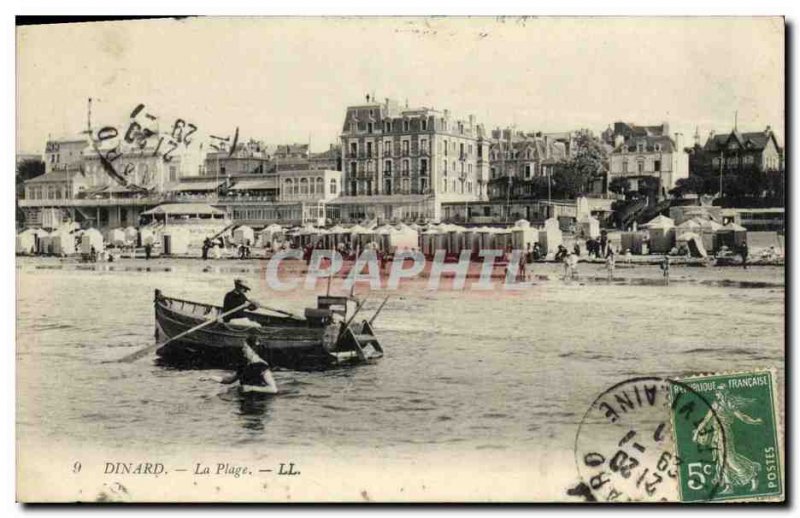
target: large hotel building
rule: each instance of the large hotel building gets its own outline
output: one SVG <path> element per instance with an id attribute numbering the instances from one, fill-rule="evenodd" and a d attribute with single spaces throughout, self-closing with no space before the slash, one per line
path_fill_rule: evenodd
<path id="1" fill-rule="evenodd" d="M 479 201 L 486 199 L 489 169 L 488 143 L 483 126 L 476 123 L 474 116 L 459 119 L 446 110 L 440 111 L 430 108 L 400 108 L 397 103 L 387 99 L 383 102 L 370 102 L 368 97 L 366 104 L 347 107 L 341 135 L 343 180 L 344 191 L 341 196 L 330 203 L 339 210 L 338 218 L 345 220 L 368 219 L 394 220 L 423 218 L 437 220 L 441 218 L 441 203 Z"/>

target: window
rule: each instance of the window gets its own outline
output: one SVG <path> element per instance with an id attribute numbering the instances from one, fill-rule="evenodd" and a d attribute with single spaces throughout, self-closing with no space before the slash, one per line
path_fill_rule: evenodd
<path id="1" fill-rule="evenodd" d="M 288 178 L 285 181 L 285 190 L 284 194 L 288 196 L 289 195 L 293 194 L 293 180 Z"/>
<path id="2" fill-rule="evenodd" d="M 337 194 L 337 184 L 336 180 L 332 178 L 329 183 L 329 193 L 333 195 Z"/>
<path id="3" fill-rule="evenodd" d="M 384 156 L 390 156 L 391 154 L 392 141 L 387 139 L 384 143 Z"/>
<path id="4" fill-rule="evenodd" d="M 526 164 L 525 167 L 525 178 L 531 178 L 532 172 L 531 164 Z"/>
<path id="5" fill-rule="evenodd" d="M 353 161 L 354 162 L 350 162 L 350 174 L 352 175 L 356 175 L 357 169 L 357 162 Z"/>
<path id="6" fill-rule="evenodd" d="M 423 194 L 428 190 L 427 178 L 422 177 L 424 178 L 420 178 L 420 193 Z"/>
<path id="7" fill-rule="evenodd" d="M 448 143 L 445 139 L 444 144 L 444 156 L 448 156 Z"/>
<path id="8" fill-rule="evenodd" d="M 401 166 L 401 171 L 403 175 L 408 175 L 409 169 L 409 159 L 408 161 L 407 159 L 402 161 Z"/>
<path id="9" fill-rule="evenodd" d="M 356 142 L 351 142 L 350 145 L 350 156 L 353 157 L 357 155 L 358 151 L 358 143 Z"/>
<path id="10" fill-rule="evenodd" d="M 392 126 L 391 121 L 386 121 L 385 124 L 385 130 L 388 134 L 389 133 L 392 131 Z"/>
<path id="11" fill-rule="evenodd" d="M 661 170 L 661 160 L 655 160 L 654 163 L 654 171 L 656 172 L 660 172 Z"/>
<path id="12" fill-rule="evenodd" d="M 404 140 L 403 142 L 402 140 L 402 153 L 405 157 L 406 156 L 409 154 L 409 142 L 408 140 Z"/>
<path id="13" fill-rule="evenodd" d="M 478 158 L 482 158 L 483 156 L 483 146 L 479 146 L 481 145 L 477 146 L 477 154 Z"/>
<path id="14" fill-rule="evenodd" d="M 644 173 L 644 169 L 645 163 L 644 165 L 644 160 L 639 160 L 637 163 L 637 171 L 639 174 L 643 174 Z"/>
<path id="15" fill-rule="evenodd" d="M 408 194 L 410 191 L 410 181 L 407 177 L 402 180 L 402 189 L 404 193 Z"/>
<path id="16" fill-rule="evenodd" d="M 447 179 L 445 178 L 443 178 L 442 183 L 442 191 L 443 193 L 447 193 Z"/>
<path id="17" fill-rule="evenodd" d="M 303 195 L 307 195 L 309 191 L 308 181 L 306 178 L 302 178 L 301 180 L 300 178 L 300 194 Z"/>
<path id="18" fill-rule="evenodd" d="M 367 148 L 366 154 L 367 152 L 367 157 L 372 157 L 373 149 L 373 144 L 370 140 L 370 142 L 367 142 Z"/>
<path id="19" fill-rule="evenodd" d="M 427 159 L 421 159 L 420 162 L 420 174 L 423 175 L 427 174 L 428 167 L 428 163 Z"/>
<path id="20" fill-rule="evenodd" d="M 357 182 L 354 180 L 350 182 L 350 194 L 353 195 L 357 195 Z"/>
<path id="21" fill-rule="evenodd" d="M 384 163 L 384 174 L 391 175 L 392 171 L 392 161 L 387 159 Z"/>
<path id="22" fill-rule="evenodd" d="M 491 177 L 492 178 L 496 178 L 497 175 L 497 171 L 496 167 L 491 167 L 490 171 Z"/>
<path id="23" fill-rule="evenodd" d="M 409 130 L 409 122 L 408 120 L 404 120 L 403 123 L 403 130 L 404 132 L 408 132 Z"/>
<path id="24" fill-rule="evenodd" d="M 623 160 L 622 163 L 622 172 L 623 174 L 628 173 L 628 164 L 627 160 Z"/>
<path id="25" fill-rule="evenodd" d="M 465 158 L 465 147 L 464 143 L 460 143 L 459 148 L 459 155 L 462 160 Z"/>
<path id="26" fill-rule="evenodd" d="M 316 192 L 321 195 L 324 195 L 324 182 L 322 178 L 318 177 L 316 180 Z"/>
<path id="27" fill-rule="evenodd" d="M 367 126 L 368 130 L 367 129 L 368 133 L 373 133 L 374 125 L 372 122 L 369 122 Z"/>
<path id="28" fill-rule="evenodd" d="M 443 161 L 443 174 L 447 174 L 447 160 Z"/>
<path id="29" fill-rule="evenodd" d="M 421 139 L 420 142 L 420 146 L 421 152 L 427 154 L 428 152 L 428 143 L 427 139 Z"/>
<path id="30" fill-rule="evenodd" d="M 423 118 L 421 121 L 421 127 L 422 131 L 427 131 L 428 126 L 428 122 L 427 119 Z"/>

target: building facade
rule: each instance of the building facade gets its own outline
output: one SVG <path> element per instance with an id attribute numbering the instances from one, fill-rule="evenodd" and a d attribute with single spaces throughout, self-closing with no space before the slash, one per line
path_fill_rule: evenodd
<path id="1" fill-rule="evenodd" d="M 735 129 L 728 133 L 717 134 L 711 131 L 704 145 L 700 145 L 700 136 L 695 134 L 695 145 L 690 154 L 690 173 L 697 174 L 715 175 L 722 171 L 726 173 L 731 172 L 750 170 L 755 170 L 763 172 L 784 172 L 784 159 L 783 148 L 779 145 L 776 135 L 768 125 L 763 131 L 747 132 L 740 132 Z"/>
<path id="2" fill-rule="evenodd" d="M 362 208 L 370 203 L 375 204 L 374 217 L 387 220 L 417 217 L 439 219 L 441 203 L 449 201 L 475 201 L 485 198 L 488 179 L 488 141 L 484 138 L 483 129 L 472 116 L 462 119 L 453 116 L 448 110 L 438 111 L 430 108 L 402 109 L 398 104 L 387 99 L 382 103 L 368 100 L 366 104 L 347 107 L 341 135 L 344 196 L 349 199 L 340 201 L 346 211 L 347 202 Z"/>
<path id="3" fill-rule="evenodd" d="M 652 178 L 658 180 L 658 193 L 661 198 L 666 197 L 679 179 L 689 177 L 689 158 L 683 147 L 683 135 L 675 132 L 674 138 L 669 136 L 669 126 L 666 122 L 657 126 L 639 126 L 632 124 L 617 122 L 614 126 L 613 134 L 609 134 L 607 129 L 602 136 L 604 141 L 609 142 L 609 138 L 613 139 L 612 149 L 609 155 L 608 187 L 616 179 L 622 178 L 626 180 L 628 189 L 637 190 L 642 180 Z"/>
<path id="4" fill-rule="evenodd" d="M 495 200 L 530 198 L 534 196 L 533 182 L 535 178 L 549 178 L 558 164 L 566 160 L 569 155 L 566 142 L 538 133 L 526 133 L 509 129 L 503 130 L 496 129 L 492 132 L 489 150 L 489 176 L 488 199 Z M 573 153 L 575 148 L 573 143 Z"/>

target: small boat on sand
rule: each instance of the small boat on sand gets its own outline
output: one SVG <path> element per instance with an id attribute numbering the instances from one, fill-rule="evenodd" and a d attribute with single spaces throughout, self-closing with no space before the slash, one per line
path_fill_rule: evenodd
<path id="1" fill-rule="evenodd" d="M 304 317 L 280 316 L 255 312 L 246 312 L 247 318 L 258 323 L 260 327 L 236 325 L 217 321 L 155 350 L 162 363 L 199 368 L 236 368 L 242 361 L 241 345 L 249 334 L 255 334 L 261 343 L 255 351 L 273 366 L 297 370 L 320 370 L 343 364 L 367 362 L 382 357 L 383 351 L 370 320 L 355 321 L 356 313 L 347 315 L 348 297 L 318 296 L 317 308 L 307 308 Z M 222 307 L 169 297 L 156 290 L 154 303 L 156 340 L 165 341 L 222 314 Z"/>

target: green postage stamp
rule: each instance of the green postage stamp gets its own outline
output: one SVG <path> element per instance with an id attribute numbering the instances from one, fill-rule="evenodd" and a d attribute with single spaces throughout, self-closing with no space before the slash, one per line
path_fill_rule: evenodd
<path id="1" fill-rule="evenodd" d="M 727 374 L 697 376 L 678 380 L 672 387 L 672 418 L 676 452 L 679 459 L 678 481 L 681 501 L 687 502 L 739 500 L 781 500 L 784 494 L 783 475 L 783 463 L 775 375 L 773 371 L 764 370 Z"/>

